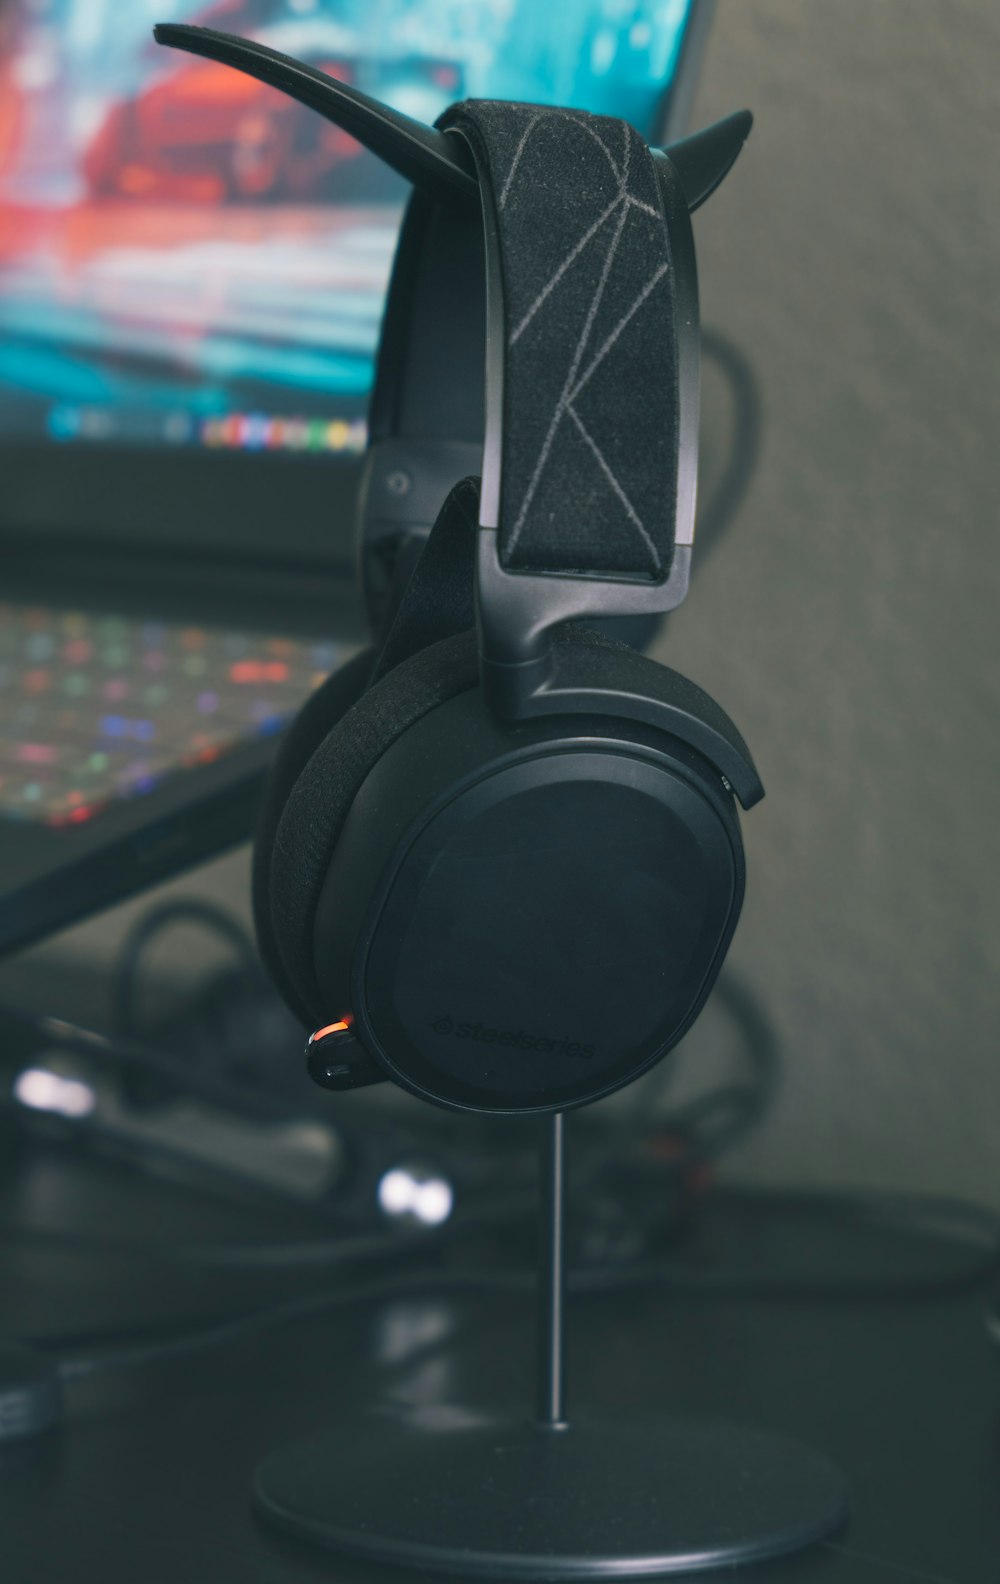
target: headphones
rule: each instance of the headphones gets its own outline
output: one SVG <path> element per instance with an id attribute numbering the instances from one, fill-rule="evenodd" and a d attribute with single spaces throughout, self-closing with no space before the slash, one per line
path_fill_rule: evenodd
<path id="1" fill-rule="evenodd" d="M 747 747 L 722 709 L 692 683 L 637 651 L 577 625 L 582 619 L 666 612 L 686 595 L 693 533 L 697 449 L 698 315 L 691 211 L 720 183 L 750 129 L 744 112 L 665 152 L 652 149 L 622 120 L 545 107 L 478 101 L 452 106 L 433 130 L 256 43 L 197 28 L 161 25 L 158 39 L 229 63 L 281 88 L 349 131 L 414 183 L 394 264 L 378 360 L 361 509 L 366 598 L 383 638 L 326 680 L 285 733 L 266 792 L 254 852 L 254 911 L 261 958 L 288 1004 L 310 1028 L 309 1071 L 335 1090 L 391 1079 L 418 1096 L 456 1110 L 509 1113 L 558 1111 L 606 1096 L 658 1062 L 692 1025 L 717 976 L 741 911 L 745 868 L 736 801 L 748 810 L 764 793 Z M 387 594 L 372 569 L 395 569 Z"/>

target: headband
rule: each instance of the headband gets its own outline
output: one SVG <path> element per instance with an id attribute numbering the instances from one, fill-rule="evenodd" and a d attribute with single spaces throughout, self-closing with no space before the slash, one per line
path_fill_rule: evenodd
<path id="1" fill-rule="evenodd" d="M 370 477 L 429 476 L 443 444 L 482 441 L 478 602 L 484 668 L 544 664 L 549 627 L 575 616 L 672 609 L 686 594 L 693 530 L 697 432 L 697 299 L 688 213 L 675 172 L 623 121 L 533 106 L 474 101 L 449 110 L 440 125 L 470 148 L 478 175 L 482 213 L 413 196 L 392 278 L 372 414 L 373 457 Z"/>
<path id="2" fill-rule="evenodd" d="M 481 471 L 476 597 L 484 687 L 511 709 L 546 686 L 552 628 L 579 617 L 654 613 L 673 609 L 686 594 L 694 527 L 698 413 L 698 316 L 695 260 L 689 215 L 721 181 L 750 131 L 745 111 L 666 151 L 654 150 L 625 122 L 580 111 L 487 101 L 456 104 L 430 129 L 322 73 L 250 41 L 200 28 L 168 24 L 155 29 L 157 40 L 223 61 L 283 90 L 350 132 L 414 184 L 394 264 L 377 365 L 362 508 L 364 546 L 429 528 L 455 479 Z"/>

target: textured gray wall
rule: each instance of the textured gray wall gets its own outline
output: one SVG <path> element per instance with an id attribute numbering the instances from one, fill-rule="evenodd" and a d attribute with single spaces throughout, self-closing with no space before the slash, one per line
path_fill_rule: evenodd
<path id="1" fill-rule="evenodd" d="M 765 995 L 787 1045 L 787 1076 L 775 1119 L 745 1159 L 768 1175 L 918 1185 L 1000 1198 L 1000 822 L 997 818 L 1000 548 L 1000 9 L 993 0 L 720 0 L 693 124 L 748 104 L 756 129 L 726 185 L 696 218 L 704 323 L 722 327 L 752 358 L 766 411 L 763 460 L 751 493 L 724 546 L 707 563 L 659 656 L 687 671 L 729 708 L 755 750 L 769 797 L 747 820 L 749 898 L 732 958 Z M 704 417 L 710 433 L 722 398 L 708 371 Z"/>
<path id="2" fill-rule="evenodd" d="M 704 321 L 729 333 L 752 359 L 766 404 L 765 452 L 752 491 L 723 548 L 706 562 L 660 653 L 726 704 L 752 744 L 770 795 L 746 821 L 750 894 L 732 959 L 765 998 L 786 1045 L 786 1075 L 774 1117 L 738 1164 L 768 1178 L 931 1187 L 1000 1200 L 1000 1075 L 998 742 L 998 456 L 1000 445 L 1000 6 L 986 0 L 720 0 L 693 124 L 748 104 L 758 117 L 750 143 L 725 187 L 697 217 Z M 100 977 L 79 970 L 104 959 L 135 907 L 78 929 L 1 977 L 83 1009 L 103 992 Z M 685 1046 L 685 1074 L 705 1078 L 728 1037 L 711 1007 Z M 246 855 L 237 855 L 174 887 L 243 901 Z M 718 459 L 727 418 L 725 386 L 706 370 L 705 448 Z"/>

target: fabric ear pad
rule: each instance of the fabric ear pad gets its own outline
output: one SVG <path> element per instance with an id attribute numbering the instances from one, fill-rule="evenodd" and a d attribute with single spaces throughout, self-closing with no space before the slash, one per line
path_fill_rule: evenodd
<path id="1" fill-rule="evenodd" d="M 475 629 L 470 629 L 423 648 L 382 677 L 340 718 L 312 753 L 279 814 L 271 854 L 269 881 L 259 887 L 258 897 L 269 900 L 269 921 L 263 930 L 258 916 L 258 939 L 273 941 L 275 961 L 265 958 L 270 974 L 306 1027 L 318 1027 L 328 1018 L 315 979 L 313 960 L 313 922 L 329 864 L 352 801 L 377 760 L 401 734 L 439 704 L 478 684 L 478 655 Z"/>
<path id="2" fill-rule="evenodd" d="M 271 926 L 270 877 L 275 834 L 290 793 L 318 745 L 364 692 L 374 668 L 377 651 L 368 647 L 330 675 L 310 697 L 284 733 L 270 771 L 258 817 L 254 843 L 252 875 L 252 903 L 259 954 L 270 977 L 287 998 L 290 994 Z"/>
<path id="3" fill-rule="evenodd" d="M 311 698 L 288 731 L 271 775 L 258 828 L 253 877 L 254 911 L 259 951 L 271 978 L 304 1023 L 311 1021 L 310 995 L 302 993 L 303 983 L 312 986 L 311 922 L 333 845 L 353 796 L 374 762 L 399 732 L 436 703 L 477 682 L 469 635 L 476 619 L 473 597 L 479 480 L 463 479 L 450 490 L 398 602 L 380 651 L 368 650 L 335 674 Z M 461 636 L 461 663 L 453 684 L 446 677 L 451 652 L 440 646 L 450 637 Z M 300 892 L 308 911 L 305 946 L 299 944 Z M 350 710 L 350 723 L 331 747 L 327 740 Z M 303 773 L 322 747 L 322 756 L 314 778 Z M 369 686 L 373 700 L 356 716 L 355 707 Z M 425 653 L 435 658 L 409 670 L 409 663 Z M 286 804 L 294 800 L 301 817 L 292 812 L 285 823 Z M 275 864 L 276 840 L 282 841 L 281 861 Z M 292 915 L 295 928 L 286 930 L 283 919 Z M 318 863 L 318 882 L 310 864 Z"/>

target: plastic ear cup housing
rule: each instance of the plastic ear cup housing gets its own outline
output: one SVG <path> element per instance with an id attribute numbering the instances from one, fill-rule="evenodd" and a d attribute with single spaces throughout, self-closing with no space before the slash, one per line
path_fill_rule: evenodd
<path id="1" fill-rule="evenodd" d="M 598 1098 L 629 1082 L 667 1053 L 691 1024 L 708 994 L 735 928 L 745 887 L 742 843 L 732 798 L 716 768 L 681 740 L 610 718 L 536 721 L 513 728 L 497 724 L 472 688 L 427 713 L 385 750 L 355 796 L 332 857 L 314 920 L 314 971 L 325 1006 L 352 1008 L 355 1034 L 389 1077 L 424 1098 L 455 1109 L 510 1113 L 563 1110 Z"/>

